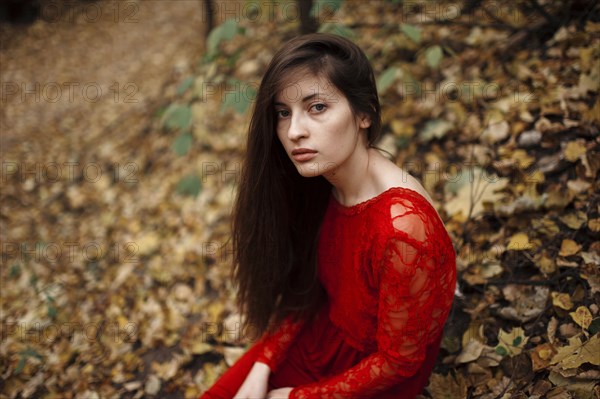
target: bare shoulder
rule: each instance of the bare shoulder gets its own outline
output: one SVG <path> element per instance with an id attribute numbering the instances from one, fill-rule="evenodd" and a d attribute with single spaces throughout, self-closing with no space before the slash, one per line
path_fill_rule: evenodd
<path id="1" fill-rule="evenodd" d="M 389 160 L 385 159 L 380 165 L 379 167 L 382 172 L 381 175 L 382 177 L 381 182 L 383 191 L 393 187 L 400 187 L 410 189 L 418 193 L 428 200 L 431 205 L 435 208 L 433 200 L 427 191 L 417 179 L 408 172 L 404 170 Z"/>

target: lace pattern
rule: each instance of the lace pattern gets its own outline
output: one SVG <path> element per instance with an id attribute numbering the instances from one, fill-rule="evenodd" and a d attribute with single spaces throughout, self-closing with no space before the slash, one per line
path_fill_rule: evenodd
<path id="1" fill-rule="evenodd" d="M 425 358 L 427 347 L 440 337 L 453 300 L 456 277 L 455 253 L 449 236 L 435 210 L 426 199 L 414 191 L 398 187 L 388 190 L 377 197 L 353 207 L 346 207 L 334 202 L 326 213 L 320 238 L 319 259 L 320 276 L 330 300 L 330 320 L 346 334 L 347 342 L 358 349 L 367 349 L 370 354 L 348 370 L 314 383 L 295 387 L 290 394 L 290 399 L 335 398 L 368 398 L 387 390 L 418 371 Z M 261 357 L 267 364 L 275 366 L 280 362 L 301 326 L 285 322 L 277 333 L 265 340 L 265 348 Z"/>
<path id="2" fill-rule="evenodd" d="M 281 324 L 276 332 L 272 334 L 266 334 L 261 338 L 260 343 L 262 346 L 262 351 L 257 358 L 257 361 L 267 364 L 271 370 L 271 372 L 275 372 L 282 361 L 287 351 L 287 350 L 294 340 L 305 323 L 301 321 L 294 322 L 289 315 Z"/>

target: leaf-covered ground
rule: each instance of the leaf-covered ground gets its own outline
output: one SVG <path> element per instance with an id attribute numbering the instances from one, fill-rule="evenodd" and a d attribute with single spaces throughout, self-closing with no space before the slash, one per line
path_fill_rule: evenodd
<path id="1" fill-rule="evenodd" d="M 291 7 L 248 7 L 239 2 L 217 3 L 217 21 L 236 16 L 213 31 L 205 46 L 200 36 L 205 18 L 197 2 L 103 3 L 107 21 L 90 24 L 80 10 L 69 23 L 35 22 L 2 48 L 2 191 L 0 195 L 2 231 L 0 397 L 187 397 L 197 397 L 257 338 L 241 330 L 229 275 L 231 256 L 229 216 L 241 165 L 247 117 L 259 79 L 276 48 L 299 30 Z M 598 192 L 600 99 L 600 22 L 595 2 L 573 1 L 568 4 L 539 1 L 475 2 L 320 1 L 317 15 L 323 30 L 350 36 L 365 50 L 375 67 L 384 113 L 384 138 L 379 145 L 395 156 L 397 164 L 420 179 L 433 196 L 451 234 L 458 255 L 459 287 L 438 363 L 424 398 L 599 398 L 600 200 Z M 52 82 L 94 89 L 90 82 L 98 82 L 105 94 L 94 103 L 78 89 L 73 91 L 74 100 L 52 101 Z M 41 82 L 39 100 L 6 83 Z M 137 8 L 138 24 L 125 24 Z M 139 103 L 125 102 L 132 94 Z M 111 45 L 122 52 L 107 52 Z"/>

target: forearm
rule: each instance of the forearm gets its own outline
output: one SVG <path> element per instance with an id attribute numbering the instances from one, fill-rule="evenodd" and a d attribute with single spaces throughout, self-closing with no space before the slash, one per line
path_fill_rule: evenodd
<path id="1" fill-rule="evenodd" d="M 256 369 L 258 374 L 259 372 L 262 376 L 263 374 L 268 376 L 271 372 L 271 369 L 268 364 L 265 363 L 261 361 L 256 361 L 253 366 L 253 369 Z"/>

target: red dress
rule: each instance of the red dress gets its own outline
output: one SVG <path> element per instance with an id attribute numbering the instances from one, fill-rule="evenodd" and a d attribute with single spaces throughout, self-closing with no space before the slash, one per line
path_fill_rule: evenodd
<path id="1" fill-rule="evenodd" d="M 417 192 L 407 188 L 393 187 L 371 199 L 351 207 L 344 207 L 331 196 L 321 229 L 318 248 L 319 278 L 328 293 L 328 301 L 312 324 L 302 322 L 292 323 L 289 317 L 274 334 L 261 337 L 200 399 L 232 399 L 256 360 L 268 364 L 272 372 L 269 378 L 269 389 L 294 386 L 289 399 L 386 398 L 412 399 L 426 386 L 437 356 L 444 326 L 453 300 L 456 278 L 456 256 L 452 242 L 436 211 L 428 201 Z"/>

